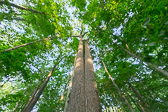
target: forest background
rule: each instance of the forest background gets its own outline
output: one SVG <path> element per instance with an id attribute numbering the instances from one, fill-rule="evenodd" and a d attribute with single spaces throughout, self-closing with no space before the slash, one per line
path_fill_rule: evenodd
<path id="1" fill-rule="evenodd" d="M 10 112 L 14 111 L 18 112 L 23 110 L 34 90 L 41 87 L 43 82 L 55 64 L 57 65 L 48 83 L 34 108 L 34 111 L 45 112 L 63 111 L 67 96 L 70 80 L 69 80 L 73 70 L 74 60 L 78 49 L 79 39 L 76 35 L 79 35 L 83 28 L 83 32 L 87 32 L 84 39 L 89 39 L 89 43 L 93 60 L 95 71 L 96 81 L 98 85 L 98 91 L 102 107 L 102 111 L 106 112 L 113 109 L 129 112 L 129 109 L 116 88 L 111 81 L 104 68 L 102 61 L 105 63 L 108 71 L 122 93 L 126 98 L 134 110 L 136 112 L 144 112 L 148 111 L 157 112 L 164 112 L 168 111 L 168 57 L 168 4 L 167 0 L 23 0 L 19 1 L 15 0 L 0 0 L 0 111 Z"/>

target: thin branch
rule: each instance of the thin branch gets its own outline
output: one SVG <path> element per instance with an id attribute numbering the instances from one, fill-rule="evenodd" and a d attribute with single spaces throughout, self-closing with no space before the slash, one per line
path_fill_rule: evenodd
<path id="1" fill-rule="evenodd" d="M 81 37 L 77 35 L 73 35 L 75 36 L 70 36 L 73 37 Z"/>
<path id="2" fill-rule="evenodd" d="M 89 33 L 87 32 L 86 32 L 81 36 L 84 37 L 85 35 L 85 34 Z"/>
<path id="3" fill-rule="evenodd" d="M 5 52 L 11 51 L 19 48 L 22 47 L 32 44 L 37 42 L 44 41 L 51 39 L 52 38 L 49 37 L 42 39 L 31 42 L 17 46 L 16 46 L 12 48 L 7 49 L 0 51 L 0 53 Z"/>
<path id="4" fill-rule="evenodd" d="M 82 35 L 83 31 L 83 23 L 81 26 L 81 30 L 80 35 Z"/>
<path id="5" fill-rule="evenodd" d="M 45 14 L 44 12 L 37 11 L 30 8 L 25 7 L 21 6 L 8 2 L 0 0 L 0 5 L 9 5 L 22 10 L 30 11 L 34 13 Z"/>
<path id="6" fill-rule="evenodd" d="M 135 55 L 135 54 L 132 53 L 128 50 L 120 46 L 119 47 L 126 52 L 131 56 L 138 59 L 143 62 L 147 64 L 149 67 L 153 68 L 157 71 L 168 77 L 168 72 L 164 70 L 159 68 L 155 65 L 152 63 L 144 61 L 143 58 L 140 57 Z"/>
<path id="7" fill-rule="evenodd" d="M 17 17 L 13 18 L 12 19 L 12 20 L 21 21 L 25 21 L 25 19 Z"/>

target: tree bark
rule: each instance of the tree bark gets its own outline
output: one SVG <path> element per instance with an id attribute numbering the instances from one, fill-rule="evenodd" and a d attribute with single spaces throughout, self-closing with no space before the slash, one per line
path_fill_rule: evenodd
<path id="1" fill-rule="evenodd" d="M 21 6 L 8 2 L 0 0 L 0 5 L 4 5 L 3 4 L 5 5 L 9 5 L 22 10 L 29 11 L 35 13 L 42 14 L 46 14 L 43 12 L 38 11 L 25 7 Z"/>
<path id="2" fill-rule="evenodd" d="M 88 44 L 88 40 L 86 40 L 85 43 L 85 98 L 86 112 L 101 112 L 101 109 L 100 102 L 98 94 L 97 85 L 94 72 L 93 64 L 90 52 L 90 49 Z"/>
<path id="3" fill-rule="evenodd" d="M 106 72 L 110 78 L 113 84 L 119 93 L 120 95 L 123 99 L 127 105 L 130 111 L 130 112 L 134 112 L 133 108 L 132 107 L 126 98 L 121 91 L 117 85 L 108 71 L 103 61 L 102 62 L 103 64 Z"/>
<path id="4" fill-rule="evenodd" d="M 46 38 L 42 39 L 31 42 L 24 44 L 11 48 L 4 50 L 0 51 L 0 53 L 5 52 L 11 51 L 19 48 L 22 47 L 32 44 L 37 42 L 49 40 L 49 38 Z"/>
<path id="5" fill-rule="evenodd" d="M 153 68 L 157 71 L 168 77 L 168 72 L 159 68 L 155 65 L 149 62 L 142 61 L 144 60 L 140 57 L 139 57 L 132 53 L 128 50 L 120 46 L 120 48 L 126 52 L 131 56 L 138 59 L 143 62 L 147 64 L 148 66 Z"/>
<path id="6" fill-rule="evenodd" d="M 27 105 L 23 111 L 24 112 L 30 112 L 31 111 L 38 100 L 46 86 L 49 80 L 52 75 L 52 73 L 53 73 L 55 68 L 56 68 L 57 63 L 56 63 L 50 72 L 47 77 L 44 81 L 42 86 L 41 87 L 38 92 L 37 91 L 34 97 L 28 105 L 28 107 Z"/>
<path id="7" fill-rule="evenodd" d="M 84 66 L 83 51 L 83 44 L 82 37 L 80 37 L 79 45 L 78 50 L 77 56 L 76 58 L 74 70 L 74 75 L 72 83 L 72 88 L 69 98 L 68 105 L 65 111 L 68 112 L 85 112 L 85 92 L 84 85 L 85 87 L 84 83 L 85 79 L 84 74 Z"/>
<path id="8" fill-rule="evenodd" d="M 149 106 L 144 100 L 140 94 L 140 92 L 139 94 L 137 90 L 136 92 L 136 89 L 129 83 L 128 82 L 130 89 L 131 87 L 131 89 L 142 103 L 145 107 L 147 110 L 147 112 L 152 112 L 149 110 Z"/>

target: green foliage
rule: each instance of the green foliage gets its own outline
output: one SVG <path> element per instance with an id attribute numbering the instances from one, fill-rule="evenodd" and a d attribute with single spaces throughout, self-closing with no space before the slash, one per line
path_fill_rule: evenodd
<path id="1" fill-rule="evenodd" d="M 77 37 L 70 37 L 74 35 L 76 30 L 71 27 L 74 26 L 78 23 L 82 23 L 86 27 L 87 33 L 85 38 L 89 38 L 89 43 L 91 48 L 91 52 L 95 66 L 96 79 L 98 86 L 99 94 L 103 111 L 107 111 L 111 108 L 116 108 L 124 112 L 130 112 L 127 106 L 112 83 L 105 71 L 100 61 L 104 61 L 109 72 L 120 89 L 124 94 L 136 112 L 142 111 L 137 102 L 140 101 L 136 95 L 131 89 L 127 83 L 131 83 L 134 87 L 141 95 L 145 102 L 149 105 L 149 109 L 153 112 L 166 112 L 168 108 L 168 85 L 167 87 L 168 80 L 164 75 L 141 61 L 149 62 L 166 71 L 168 71 L 168 15 L 168 2 L 165 0 L 96 0 L 61 0 L 57 1 L 53 0 L 27 0 L 21 3 L 20 4 L 25 7 L 42 13 L 35 13 L 29 10 L 23 10 L 10 6 L 11 1 L 9 1 L 4 5 L 0 5 L 0 33 L 1 31 L 0 40 L 0 111 L 15 111 L 20 112 L 24 107 L 35 88 L 42 83 L 51 69 L 56 61 L 59 61 L 55 71 L 34 109 L 43 112 L 49 111 L 53 112 L 58 111 L 63 111 L 66 98 L 60 102 L 60 98 L 63 92 L 68 75 L 72 71 L 79 42 Z M 1 52 L 1 51 L 20 45 L 49 37 L 48 35 L 51 39 L 34 43 L 8 52 Z M 135 55 L 140 57 L 141 60 L 131 56 L 120 47 L 123 47 Z M 67 93 L 67 89 L 66 89 L 64 97 Z M 14 2 L 12 3 L 19 5 L 18 3 Z"/>

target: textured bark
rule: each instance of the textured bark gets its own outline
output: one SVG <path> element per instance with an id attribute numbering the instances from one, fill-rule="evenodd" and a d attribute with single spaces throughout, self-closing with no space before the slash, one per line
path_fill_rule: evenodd
<path id="1" fill-rule="evenodd" d="M 106 72 L 110 78 L 113 84 L 119 93 L 120 95 L 123 99 L 127 105 L 130 111 L 130 112 L 134 112 L 133 108 L 132 107 L 126 98 L 117 85 L 110 74 L 109 73 L 103 61 L 102 62 L 103 64 Z"/>
<path id="2" fill-rule="evenodd" d="M 52 73 L 53 73 L 55 68 L 57 64 L 56 63 L 50 72 L 47 77 L 44 81 L 42 86 L 41 87 L 38 92 L 37 91 L 34 97 L 28 105 L 28 107 L 27 105 L 23 111 L 24 112 L 30 112 L 31 111 L 38 100 L 46 86 L 49 80 L 52 75 Z"/>
<path id="3" fill-rule="evenodd" d="M 30 11 L 34 13 L 45 14 L 44 12 L 37 11 L 32 9 L 21 6 L 8 2 L 1 0 L 0 1 L 0 5 L 4 5 L 2 4 L 7 5 L 9 5 L 22 10 Z"/>
<path id="4" fill-rule="evenodd" d="M 98 94 L 97 85 L 94 72 L 93 64 L 90 52 L 90 49 L 88 44 L 88 40 L 86 40 L 85 43 L 85 98 L 86 112 L 101 112 L 101 108 Z"/>
<path id="5" fill-rule="evenodd" d="M 74 71 L 74 75 L 72 83 L 72 89 L 69 97 L 68 106 L 66 110 L 66 112 L 85 112 L 85 94 L 84 89 L 85 91 L 84 86 L 85 86 L 84 83 L 85 79 L 84 78 L 84 67 L 83 52 L 83 43 L 82 38 L 81 36 L 79 43 L 78 51 L 75 63 Z"/>
<path id="6" fill-rule="evenodd" d="M 32 44 L 38 42 L 42 41 L 49 40 L 49 38 L 44 38 L 46 39 L 42 39 L 31 42 L 24 44 L 11 48 L 1 51 L 0 52 L 0 53 L 5 52 L 11 51 L 19 48 L 22 47 Z"/>
<path id="7" fill-rule="evenodd" d="M 151 112 L 149 109 L 149 105 L 145 102 L 139 92 L 137 91 L 136 90 L 130 83 L 128 83 L 131 89 L 142 103 L 145 107 L 147 111 L 147 112 Z"/>
<path id="8" fill-rule="evenodd" d="M 74 69 L 73 71 L 69 85 L 68 91 L 65 104 L 64 108 L 64 112 L 66 112 L 68 105 L 70 93 L 72 89 L 72 83 L 74 75 Z M 77 56 L 78 53 L 77 52 L 75 58 L 74 62 L 74 66 L 75 68 L 75 64 Z"/>
<path id="9" fill-rule="evenodd" d="M 150 67 L 154 69 L 159 72 L 168 77 L 168 72 L 159 68 L 155 65 L 149 62 L 142 61 L 144 60 L 140 57 L 138 56 L 136 56 L 136 55 L 132 53 L 128 50 L 120 46 L 120 48 L 126 52 L 131 56 L 138 59 L 143 62 L 145 63 Z"/>

